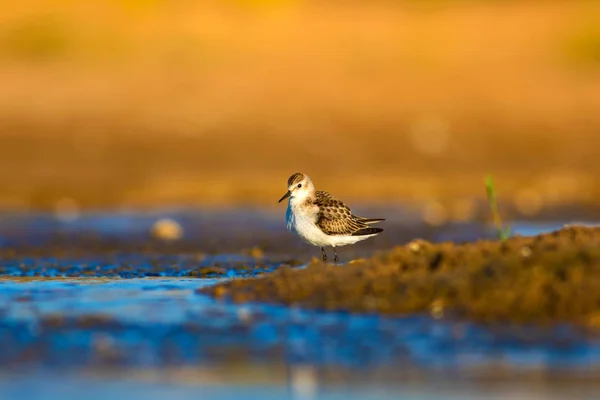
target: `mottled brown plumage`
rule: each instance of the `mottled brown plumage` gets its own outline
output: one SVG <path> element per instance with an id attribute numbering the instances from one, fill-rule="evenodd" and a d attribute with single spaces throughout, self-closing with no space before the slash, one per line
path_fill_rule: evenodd
<path id="1" fill-rule="evenodd" d="M 381 232 L 381 229 L 374 228 L 370 228 L 369 224 L 383 221 L 383 219 L 370 219 L 356 216 L 352 212 L 342 201 L 335 199 L 330 193 L 323 191 L 316 191 L 316 200 L 312 203 L 319 207 L 316 224 L 323 232 L 329 235 L 352 235 L 369 234 Z"/>

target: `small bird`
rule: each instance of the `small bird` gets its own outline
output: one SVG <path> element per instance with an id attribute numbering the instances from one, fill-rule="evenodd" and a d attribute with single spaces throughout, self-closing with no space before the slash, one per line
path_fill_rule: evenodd
<path id="1" fill-rule="evenodd" d="M 338 263 L 337 247 L 348 245 L 370 238 L 384 230 L 380 228 L 374 228 L 369 225 L 386 220 L 381 218 L 367 218 L 354 215 L 348 206 L 336 199 L 328 192 L 315 190 L 312 180 L 304 173 L 293 173 L 287 181 L 288 191 L 278 202 L 289 198 L 286 214 L 287 229 L 309 244 L 321 247 L 323 261 L 327 261 L 327 256 L 324 247 L 329 246 L 333 247 L 334 255 L 334 262 Z"/>

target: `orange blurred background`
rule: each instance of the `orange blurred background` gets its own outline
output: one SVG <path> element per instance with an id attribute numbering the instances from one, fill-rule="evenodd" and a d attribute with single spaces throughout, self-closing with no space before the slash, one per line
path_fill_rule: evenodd
<path id="1" fill-rule="evenodd" d="M 501 196 L 525 214 L 534 215 L 545 207 L 564 204 L 600 204 L 600 5 L 594 1 L 394 1 L 335 2 L 258 0 L 203 1 L 115 0 L 111 1 L 41 0 L 4 4 L 0 22 L 0 209 L 108 208 L 174 206 L 274 206 L 285 190 L 287 176 L 299 171 L 309 174 L 319 189 L 328 190 L 349 202 L 427 204 L 434 210 L 448 208 L 467 219 L 474 199 L 484 198 L 483 178 L 492 173 Z"/>

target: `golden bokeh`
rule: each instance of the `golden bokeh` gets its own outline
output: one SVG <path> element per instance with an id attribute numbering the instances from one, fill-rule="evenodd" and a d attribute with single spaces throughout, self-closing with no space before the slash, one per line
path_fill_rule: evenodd
<path id="1" fill-rule="evenodd" d="M 599 204 L 600 74 L 600 8 L 594 1 L 529 2 L 346 2 L 326 3 L 310 1 L 128 1 L 90 2 L 38 0 L 4 5 L 0 18 L 0 127 L 0 206 L 4 209 L 55 209 L 69 218 L 88 207 L 227 206 L 250 205 L 274 207 L 288 176 L 297 170 L 310 174 L 317 186 L 349 201 L 418 205 L 431 223 L 475 218 L 477 199 L 484 199 L 483 176 L 493 173 L 501 198 L 511 202 L 520 213 L 530 216 L 555 205 L 576 203 Z"/>

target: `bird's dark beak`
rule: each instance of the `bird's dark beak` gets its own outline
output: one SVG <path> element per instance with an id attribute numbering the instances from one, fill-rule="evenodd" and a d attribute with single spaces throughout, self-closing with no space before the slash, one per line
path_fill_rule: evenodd
<path id="1" fill-rule="evenodd" d="M 291 191 L 288 190 L 284 196 L 278 201 L 278 203 L 282 202 L 282 201 L 291 196 Z"/>

